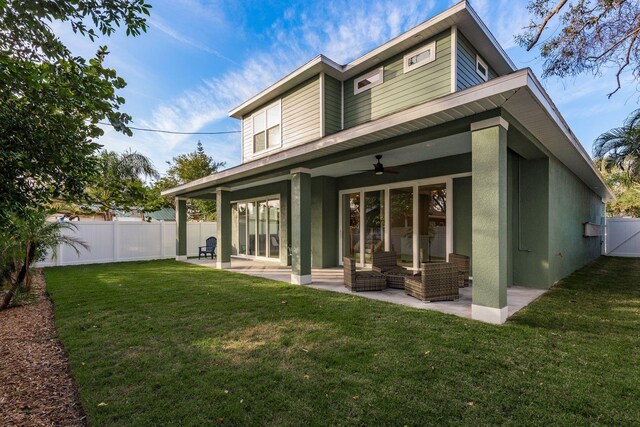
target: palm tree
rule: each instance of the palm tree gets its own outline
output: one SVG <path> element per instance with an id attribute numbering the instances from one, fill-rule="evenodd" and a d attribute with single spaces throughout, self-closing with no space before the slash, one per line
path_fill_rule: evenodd
<path id="1" fill-rule="evenodd" d="M 55 250 L 58 245 L 69 245 L 79 254 L 79 248 L 88 249 L 88 244 L 74 237 L 61 233 L 66 229 L 76 229 L 75 225 L 69 222 L 46 222 L 46 212 L 42 210 L 29 211 L 24 217 L 12 216 L 10 229 L 3 229 L 0 233 L 0 285 L 9 287 L 0 304 L 0 310 L 9 306 L 19 287 L 29 290 L 31 281 L 31 267 L 33 263 L 43 259 L 50 253 L 55 254 Z"/>
<path id="2" fill-rule="evenodd" d="M 640 109 L 633 112 L 626 120 L 622 127 L 615 128 L 599 136 L 594 143 L 593 152 L 595 158 L 600 167 L 609 170 L 615 167 L 627 171 L 630 175 L 636 179 L 640 179 Z"/>
<path id="3" fill-rule="evenodd" d="M 108 221 L 113 220 L 113 211 L 118 208 L 127 209 L 136 202 L 144 199 L 144 188 L 142 182 L 143 178 L 159 179 L 159 174 L 150 159 L 138 152 L 129 150 L 122 153 L 104 150 L 99 155 L 100 181 L 87 190 L 89 200 L 98 205 L 105 214 Z"/>

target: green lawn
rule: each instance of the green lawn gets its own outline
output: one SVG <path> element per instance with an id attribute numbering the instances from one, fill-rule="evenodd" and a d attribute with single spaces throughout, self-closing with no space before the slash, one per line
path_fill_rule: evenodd
<path id="1" fill-rule="evenodd" d="M 56 321 L 91 424 L 96 425 L 321 425 L 491 425 L 495 424 L 532 425 L 640 424 L 640 259 L 602 258 L 573 275 L 500 327 L 443 314 L 312 289 L 170 261 L 162 261 L 51 268 L 44 270 L 55 306 Z"/>

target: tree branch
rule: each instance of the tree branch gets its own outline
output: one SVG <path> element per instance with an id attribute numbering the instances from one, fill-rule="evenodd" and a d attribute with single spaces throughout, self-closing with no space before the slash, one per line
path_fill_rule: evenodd
<path id="1" fill-rule="evenodd" d="M 536 45 L 540 38 L 544 29 L 545 29 L 548 23 L 553 17 L 553 16 L 557 15 L 562 8 L 566 4 L 567 0 L 561 0 L 556 6 L 544 19 L 539 26 L 535 36 L 528 46 L 526 51 L 529 51 Z"/>
<path id="2" fill-rule="evenodd" d="M 621 82 L 620 77 L 625 68 L 630 64 L 630 58 L 633 47 L 638 38 L 638 30 L 636 30 L 630 43 L 627 49 L 625 59 L 625 63 L 621 66 L 616 74 L 616 79 L 617 85 L 616 89 L 607 95 L 608 98 L 611 98 L 621 87 Z"/>

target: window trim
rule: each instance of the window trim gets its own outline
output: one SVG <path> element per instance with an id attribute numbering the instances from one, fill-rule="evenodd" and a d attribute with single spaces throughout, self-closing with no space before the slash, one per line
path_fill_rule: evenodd
<path id="1" fill-rule="evenodd" d="M 419 48 L 408 53 L 403 57 L 404 73 L 407 73 L 417 68 L 421 67 L 430 63 L 436 60 L 437 53 L 436 52 L 436 42 L 435 40 Z M 427 60 L 410 65 L 408 65 L 408 60 L 412 57 L 420 54 L 429 50 L 433 51 L 431 57 Z"/>
<path id="2" fill-rule="evenodd" d="M 381 84 L 384 82 L 384 68 L 385 67 L 381 66 L 355 79 L 353 84 L 354 90 L 354 95 L 361 93 Z M 358 88 L 358 83 L 371 77 L 377 74 L 380 74 L 380 79 L 378 82 L 372 83 L 362 88 Z"/>
<path id="3" fill-rule="evenodd" d="M 283 146 L 282 135 L 282 107 L 281 98 L 276 101 L 271 103 L 256 111 L 251 114 L 251 150 L 253 156 L 258 155 L 278 149 Z M 275 105 L 279 105 L 279 121 L 278 126 L 280 126 L 280 142 L 277 146 L 269 147 L 268 136 L 268 131 L 267 122 L 268 118 L 267 114 L 267 110 L 275 106 Z M 265 139 L 265 149 L 258 151 L 255 150 L 255 138 L 254 140 L 256 134 L 255 129 L 255 116 L 261 113 L 264 113 L 265 129 L 264 127 Z"/>
<path id="4" fill-rule="evenodd" d="M 476 55 L 476 60 L 475 69 L 477 74 L 481 77 L 482 77 L 485 82 L 489 80 L 489 68 L 486 62 L 477 54 Z M 485 68 L 486 72 L 485 74 L 481 73 L 478 66 L 480 64 Z"/>

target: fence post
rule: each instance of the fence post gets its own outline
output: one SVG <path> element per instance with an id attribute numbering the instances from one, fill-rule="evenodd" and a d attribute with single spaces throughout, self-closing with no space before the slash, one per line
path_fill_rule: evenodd
<path id="1" fill-rule="evenodd" d="M 62 252 L 61 251 L 61 244 L 57 244 L 59 245 L 56 245 L 54 256 L 55 256 L 55 264 L 56 266 L 60 266 L 62 265 L 61 256 Z"/>
<path id="2" fill-rule="evenodd" d="M 112 220 L 111 223 L 112 223 L 113 233 L 113 254 L 114 262 L 117 262 L 119 259 L 119 240 L 118 225 L 119 221 L 115 220 Z"/>
<path id="3" fill-rule="evenodd" d="M 164 237 L 165 225 L 164 220 L 160 220 L 160 241 L 161 253 L 160 255 L 163 260 L 165 257 L 165 250 Z"/>

